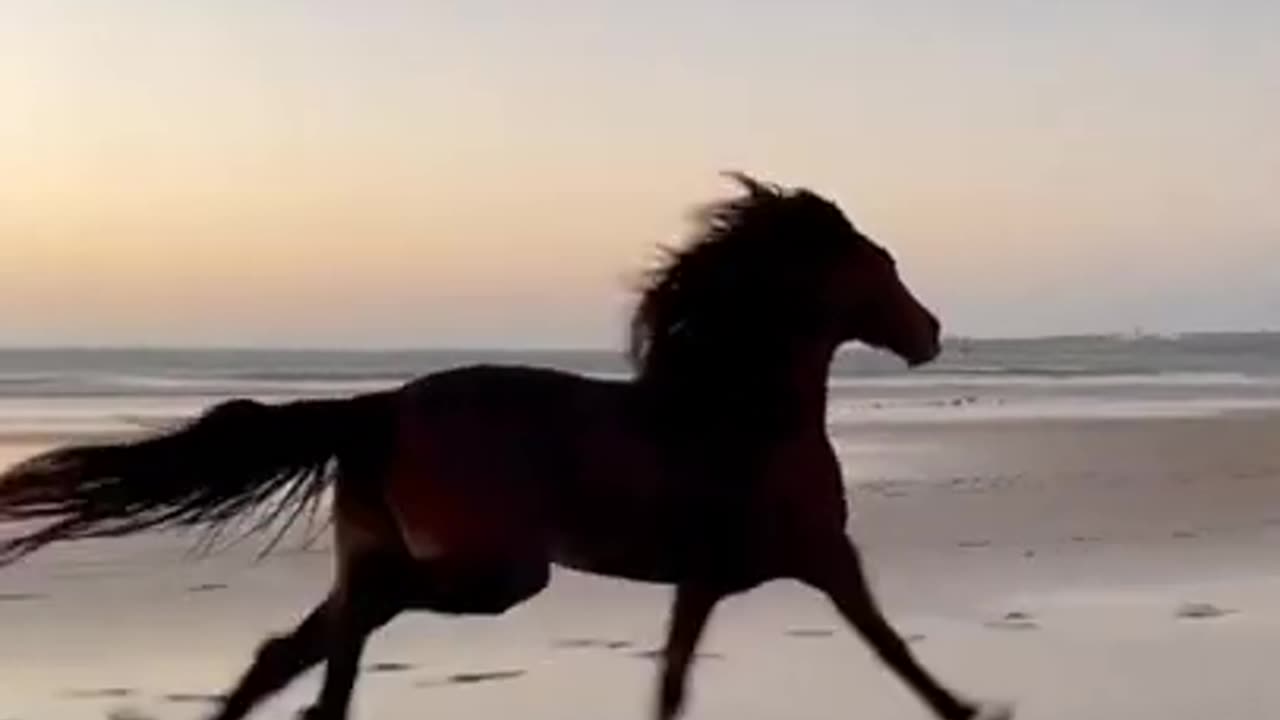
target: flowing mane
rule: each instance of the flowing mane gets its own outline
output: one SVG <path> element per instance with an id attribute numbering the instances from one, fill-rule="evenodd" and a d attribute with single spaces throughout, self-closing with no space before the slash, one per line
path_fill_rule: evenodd
<path id="1" fill-rule="evenodd" d="M 788 189 L 737 173 L 730 174 L 746 193 L 705 207 L 696 215 L 698 229 L 681 247 L 663 249 L 663 262 L 646 274 L 630 324 L 630 359 L 641 377 L 664 373 L 688 373 L 698 364 L 742 351 L 746 341 L 754 348 L 764 346 L 778 334 L 796 330 L 801 305 L 812 300 L 805 291 L 816 263 L 828 258 L 835 237 L 846 238 L 854 228 L 835 205 L 806 189 Z"/>

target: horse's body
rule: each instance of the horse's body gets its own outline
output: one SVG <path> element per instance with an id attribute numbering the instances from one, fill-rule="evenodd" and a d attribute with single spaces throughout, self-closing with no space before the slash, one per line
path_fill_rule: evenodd
<path id="1" fill-rule="evenodd" d="M 595 380 L 550 369 L 490 366 L 459 368 L 424 377 L 396 390 L 344 400 L 313 400 L 273 406 L 238 400 L 217 407 L 184 430 L 130 444 L 62 449 L 26 462 L 0 478 L 0 519 L 48 519 L 47 525 L 0 545 L 0 563 L 63 539 L 118 535 L 153 527 L 225 523 L 277 498 L 277 514 L 302 511 L 332 484 L 337 557 L 336 583 L 328 596 L 293 632 L 268 640 L 215 719 L 236 720 L 308 668 L 325 662 L 325 683 L 309 719 L 345 719 L 366 636 L 405 609 L 464 614 L 498 614 L 543 590 L 555 564 L 604 575 L 670 584 L 676 588 L 656 712 L 663 720 L 678 714 L 696 645 L 717 602 L 770 580 L 792 577 L 821 590 L 938 716 L 950 720 L 978 718 L 980 709 L 955 697 L 923 670 L 874 605 L 847 530 L 841 470 L 825 433 L 826 381 L 831 358 L 842 341 L 857 339 L 889 349 L 916 365 L 938 353 L 938 324 L 898 281 L 887 254 L 855 231 L 834 206 L 805 191 L 789 193 L 745 180 L 748 197 L 713 208 L 704 238 L 675 256 L 646 292 L 634 325 L 640 373 L 628 382 Z M 791 260 L 780 250 L 787 241 L 800 245 Z"/>
<path id="2" fill-rule="evenodd" d="M 413 557 L 493 557 L 540 565 L 552 562 L 584 571 L 644 581 L 676 584 L 693 571 L 735 592 L 786 573 L 786 548 L 775 545 L 777 538 L 797 538 L 807 527 L 844 528 L 845 506 L 838 465 L 822 427 L 822 407 L 764 446 L 730 450 L 752 459 L 755 489 L 744 503 L 730 507 L 698 481 L 705 471 L 697 455 L 669 444 L 641 389 L 633 383 L 603 381 L 537 368 L 478 366 L 427 376 L 388 400 L 402 429 L 382 491 L 390 513 L 379 524 L 370 517 L 360 529 L 381 543 L 399 539 Z M 709 567 L 690 567 L 702 552 Z M 795 493 L 797 483 L 809 486 L 804 493 Z"/>

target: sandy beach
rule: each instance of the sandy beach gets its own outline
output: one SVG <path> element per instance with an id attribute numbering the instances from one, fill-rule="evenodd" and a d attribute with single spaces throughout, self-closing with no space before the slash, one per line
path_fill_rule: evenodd
<path id="1" fill-rule="evenodd" d="M 1021 719 L 1044 720 L 1075 718 L 1253 719 L 1280 705 L 1280 689 L 1270 672 L 1280 644 L 1280 413 L 1237 412 L 1207 416 L 895 423 L 864 422 L 834 430 L 846 469 L 855 514 L 851 531 L 861 542 L 886 611 L 932 669 L 961 692 L 1016 701 Z M 0 574 L 0 719 L 67 720 L 108 717 L 198 718 L 241 669 L 263 634 L 286 627 L 322 595 L 330 570 L 324 548 L 284 548 L 259 563 L 248 545 L 196 560 L 186 555 L 189 538 L 147 537 L 58 547 Z M 647 655 L 660 638 L 668 590 L 560 572 L 548 592 L 501 619 L 456 620 L 423 615 L 404 616 L 374 639 L 356 704 L 357 717 L 393 720 L 422 717 L 644 718 L 648 711 L 654 663 Z M 870 718 L 924 720 L 928 714 L 811 592 L 780 582 L 729 602 L 715 619 L 696 676 L 691 718 Z M 262 718 L 291 718 L 316 688 L 313 673 L 262 711 Z M 6 445 L 0 463 L 33 449 Z"/>

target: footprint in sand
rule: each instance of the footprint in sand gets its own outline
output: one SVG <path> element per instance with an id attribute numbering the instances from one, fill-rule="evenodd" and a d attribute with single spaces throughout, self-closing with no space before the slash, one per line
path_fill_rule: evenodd
<path id="1" fill-rule="evenodd" d="M 498 671 L 472 672 L 455 673 L 441 680 L 427 680 L 416 683 L 415 687 L 438 687 L 452 685 L 469 685 L 490 682 L 516 679 L 525 675 L 526 670 L 502 670 Z"/>
<path id="2" fill-rule="evenodd" d="M 77 689 L 64 692 L 64 696 L 70 699 L 83 700 L 112 699 L 117 699 L 131 697 L 137 694 L 136 690 L 131 688 L 117 687 L 111 687 L 109 688 Z"/>
<path id="3" fill-rule="evenodd" d="M 650 660 L 657 660 L 661 658 L 663 654 L 662 649 L 653 649 L 651 650 L 641 651 L 632 653 L 632 657 Z M 715 652 L 698 652 L 695 656 L 696 659 L 702 659 L 721 660 L 725 658 L 723 654 Z"/>
<path id="4" fill-rule="evenodd" d="M 595 649 L 618 650 L 625 649 L 633 647 L 633 642 L 622 640 L 611 640 L 591 638 L 570 638 L 554 641 L 553 646 L 560 649 Z"/>
<path id="5" fill-rule="evenodd" d="M 1216 619 L 1234 614 L 1238 611 L 1221 608 L 1210 603 L 1194 602 L 1190 602 L 1180 605 L 1176 612 L 1177 619 L 1196 620 Z"/>
<path id="6" fill-rule="evenodd" d="M 205 593 L 221 591 L 229 588 L 228 585 L 221 583 L 206 583 L 202 584 L 196 585 L 187 588 L 187 592 L 192 593 Z"/>
<path id="7" fill-rule="evenodd" d="M 216 704 L 220 703 L 224 700 L 224 696 L 220 694 L 204 693 L 171 693 L 163 696 L 162 700 L 167 703 L 176 704 Z"/>
<path id="8" fill-rule="evenodd" d="M 1039 623 L 1028 613 L 1020 611 L 1012 611 L 1007 613 L 999 619 L 985 623 L 986 627 L 994 629 L 1024 631 L 1040 629 Z"/>
<path id="9" fill-rule="evenodd" d="M 398 673 L 410 671 L 416 667 L 410 663 L 388 661 L 390 662 L 378 662 L 367 665 L 364 670 L 370 673 Z"/>
<path id="10" fill-rule="evenodd" d="M 133 708 L 119 708 L 108 711 L 107 720 L 154 720 L 153 717 Z"/>
<path id="11" fill-rule="evenodd" d="M 810 639 L 827 638 L 832 637 L 836 632 L 830 629 L 812 628 L 797 628 L 788 630 L 784 633 L 789 637 Z"/>
<path id="12" fill-rule="evenodd" d="M 0 593 L 0 603 L 19 602 L 26 602 L 48 598 L 48 595 L 41 593 Z"/>

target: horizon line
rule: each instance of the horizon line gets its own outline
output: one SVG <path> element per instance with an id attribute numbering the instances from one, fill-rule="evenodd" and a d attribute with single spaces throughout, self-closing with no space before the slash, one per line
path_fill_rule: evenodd
<path id="1" fill-rule="evenodd" d="M 315 345 L 297 345 L 185 343 L 163 344 L 122 343 L 118 344 L 30 343 L 10 344 L 0 343 L 0 352 L 251 352 L 348 353 L 354 354 L 435 352 L 440 353 L 494 353 L 498 354 L 580 352 L 626 354 L 625 348 L 605 345 L 483 345 L 371 345 L 367 346 Z M 989 334 L 943 335 L 943 343 L 970 342 L 1035 342 L 1071 340 L 1174 340 L 1193 337 L 1266 336 L 1280 335 L 1278 329 L 1257 329 L 1253 330 L 1198 330 L 1157 332 L 1133 331 L 1058 333 L 1038 335 L 995 335 Z M 851 340 L 840 349 L 868 350 L 873 349 Z"/>

